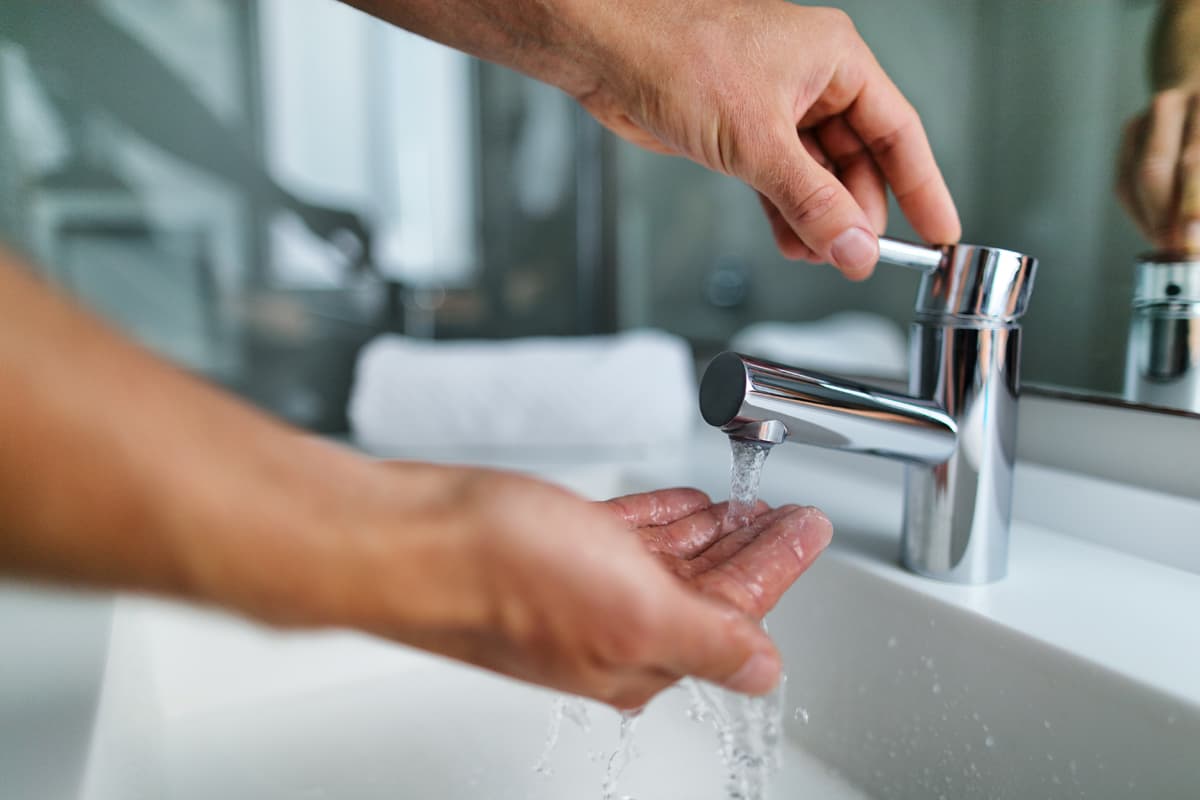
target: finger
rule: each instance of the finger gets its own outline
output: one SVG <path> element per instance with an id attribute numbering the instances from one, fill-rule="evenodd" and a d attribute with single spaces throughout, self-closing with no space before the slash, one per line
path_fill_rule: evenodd
<path id="1" fill-rule="evenodd" d="M 660 637 L 662 666 L 667 670 L 682 675 L 691 675 L 742 693 L 760 695 L 771 691 L 779 681 L 782 663 L 778 652 L 762 628 L 744 615 L 705 597 L 692 592 L 671 617 L 671 624 L 664 626 Z"/>
<path id="2" fill-rule="evenodd" d="M 813 250 L 801 241 L 794 231 L 771 201 L 759 192 L 758 196 L 773 233 L 778 248 L 783 255 L 789 259 L 806 261 L 818 264 L 821 260 Z"/>
<path id="3" fill-rule="evenodd" d="M 708 496 L 699 490 L 688 488 L 672 488 L 624 496 L 604 501 L 601 505 L 610 510 L 623 520 L 629 527 L 658 526 L 667 525 L 711 506 L 712 502 Z"/>
<path id="4" fill-rule="evenodd" d="M 1152 236 L 1149 224 L 1138 201 L 1135 190 L 1137 157 L 1145 137 L 1147 125 L 1147 117 L 1143 114 L 1131 119 L 1124 127 L 1118 156 L 1117 175 L 1115 192 L 1119 201 L 1134 222 L 1148 239 Z"/>
<path id="5" fill-rule="evenodd" d="M 823 259 L 832 263 L 850 279 L 864 280 L 873 270 L 879 255 L 878 240 L 866 215 L 843 184 L 812 157 L 801 142 L 794 128 L 789 125 L 778 125 L 762 134 L 766 137 L 747 154 L 745 179 L 770 200 L 799 239 Z"/>
<path id="6" fill-rule="evenodd" d="M 1144 147 L 1136 169 L 1135 196 L 1146 218 L 1155 246 L 1169 246 L 1163 240 L 1170 238 L 1170 230 L 1177 200 L 1176 189 L 1177 169 L 1187 115 L 1187 96 L 1182 90 L 1167 90 L 1156 95 L 1152 102 L 1149 113 Z"/>
<path id="7" fill-rule="evenodd" d="M 644 707 L 658 694 L 678 681 L 684 675 L 660 669 L 632 669 L 623 671 L 603 681 L 604 687 L 602 691 L 585 693 L 620 710 L 626 711 L 640 709 Z"/>
<path id="8" fill-rule="evenodd" d="M 824 151 L 832 161 L 834 170 L 871 221 L 875 233 L 882 235 L 886 229 L 888 212 L 886 186 L 883 175 L 866 146 L 841 115 L 836 115 L 818 128 L 818 136 Z"/>
<path id="9" fill-rule="evenodd" d="M 800 507 L 793 505 L 786 505 L 760 514 L 747 525 L 737 527 L 731 531 L 729 521 L 725 520 L 725 535 L 714 537 L 709 546 L 691 555 L 689 559 L 675 568 L 676 574 L 685 579 L 689 580 L 717 566 L 730 558 L 772 525 Z"/>
<path id="10" fill-rule="evenodd" d="M 728 518 L 728 502 L 723 502 L 705 508 L 667 525 L 639 529 L 639 534 L 651 552 L 665 554 L 678 559 L 689 559 L 700 554 L 736 527 L 736 523 Z M 751 517 L 756 520 L 770 511 L 766 503 L 759 501 L 751 512 Z"/>
<path id="11" fill-rule="evenodd" d="M 934 158 L 927 136 L 917 112 L 876 63 L 860 94 L 846 112 L 846 119 L 857 135 L 866 145 L 884 175 L 905 215 L 922 238 L 933 244 L 956 243 L 961 237 L 961 222 L 947 186 Z"/>
<path id="12" fill-rule="evenodd" d="M 774 523 L 730 557 L 693 579 L 692 584 L 703 593 L 728 603 L 753 618 L 760 619 L 775 605 L 783 594 L 829 544 L 832 536 L 832 527 L 828 519 L 818 510 L 812 507 L 795 509 Z"/>
<path id="13" fill-rule="evenodd" d="M 1173 248 L 1187 253 L 1200 252 L 1200 92 L 1192 94 L 1190 98 L 1186 128 L 1178 163 L 1179 202 L 1176 223 L 1176 241 L 1172 243 Z"/>

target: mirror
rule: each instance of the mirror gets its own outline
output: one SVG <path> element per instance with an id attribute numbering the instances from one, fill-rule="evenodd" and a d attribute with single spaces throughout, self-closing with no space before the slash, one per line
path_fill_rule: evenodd
<path id="1" fill-rule="evenodd" d="M 843 0 L 833 3 L 849 13 L 887 71 L 919 110 L 961 213 L 965 241 L 1011 249 L 1037 256 L 1042 262 L 1025 328 L 1024 387 L 1115 400 L 1126 398 L 1125 369 L 1137 261 L 1148 251 L 1181 244 L 1179 230 L 1150 239 L 1145 229 L 1164 226 L 1162 218 L 1147 219 L 1143 203 L 1135 203 L 1136 217 L 1123 207 L 1115 191 L 1123 129 L 1150 106 L 1153 87 L 1193 84 L 1200 93 L 1200 2 L 1115 0 L 970 2 Z M 752 195 L 740 186 L 678 162 L 659 159 L 624 148 L 620 151 L 622 258 L 626 324 L 658 324 L 716 348 L 750 341 L 780 357 L 807 358 L 810 365 L 861 369 L 864 355 L 834 355 L 847 329 L 870 341 L 869 371 L 885 374 L 904 363 L 896 353 L 911 317 L 917 280 L 905 271 L 884 266 L 864 285 L 847 284 L 831 268 L 789 263 L 773 253 L 770 236 Z M 1190 184 L 1192 219 L 1200 219 L 1200 166 L 1195 166 Z M 899 238 L 914 238 L 893 202 L 888 231 Z M 787 343 L 788 323 L 813 323 L 839 311 L 873 315 L 791 327 L 795 340 Z M 1176 147 L 1184 133 L 1185 102 L 1173 113 Z M 1200 303 L 1177 304 L 1174 326 L 1189 309 L 1200 315 Z M 1200 349 L 1200 322 L 1192 322 L 1190 352 Z M 1163 167 L 1168 183 L 1177 176 L 1175 162 Z M 1147 400 L 1170 405 L 1172 397 L 1160 393 Z M 774 328 L 749 327 L 762 320 L 780 321 Z M 1192 247 L 1200 247 L 1200 232 L 1192 231 Z M 1200 137 L 1200 122 L 1193 122 L 1192 138 Z M 1192 120 L 1200 120 L 1193 100 Z"/>

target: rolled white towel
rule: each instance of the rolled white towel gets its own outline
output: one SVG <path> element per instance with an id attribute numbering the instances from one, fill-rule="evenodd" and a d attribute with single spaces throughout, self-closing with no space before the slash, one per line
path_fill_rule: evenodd
<path id="1" fill-rule="evenodd" d="M 380 337 L 363 348 L 348 409 L 354 441 L 373 452 L 390 453 L 446 447 L 489 448 L 568 448 L 641 449 L 686 440 L 699 420 L 694 362 L 684 339 L 657 331 L 639 331 L 610 336 L 484 341 L 430 341 L 390 335 Z"/>
<path id="2" fill-rule="evenodd" d="M 855 376 L 905 379 L 908 371 L 908 353 L 905 335 L 897 324 L 877 314 L 853 311 L 836 313 L 821 320 L 795 323 L 773 322 L 754 323 L 735 334 L 730 343 L 730 348 L 738 352 L 794 366 Z"/>

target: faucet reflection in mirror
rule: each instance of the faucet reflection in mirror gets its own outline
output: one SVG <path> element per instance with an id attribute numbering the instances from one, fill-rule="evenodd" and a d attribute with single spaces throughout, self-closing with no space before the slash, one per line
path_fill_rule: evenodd
<path id="1" fill-rule="evenodd" d="M 1166 255 L 1148 257 L 1137 265 L 1132 304 L 1132 312 L 1126 357 L 1125 396 L 1129 401 L 1200 413 L 1200 254 L 1174 257 Z"/>
<path id="2" fill-rule="evenodd" d="M 913 572 L 946 581 L 971 585 L 998 580 L 1006 574 L 1015 454 L 1021 331 L 1018 321 L 1027 309 L 1037 267 L 1036 259 L 1011 251 L 965 245 L 928 248 L 882 238 L 881 259 L 924 271 L 911 330 L 909 395 L 904 395 L 799 368 L 790 367 L 728 352 L 717 357 L 708 367 L 700 387 L 700 405 L 705 421 L 732 436 L 776 444 L 787 441 L 887 457 L 907 462 L 901 549 L 903 563 Z"/>

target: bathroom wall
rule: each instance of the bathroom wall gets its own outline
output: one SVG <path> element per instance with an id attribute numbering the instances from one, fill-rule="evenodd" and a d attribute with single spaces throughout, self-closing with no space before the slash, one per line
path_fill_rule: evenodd
<path id="1" fill-rule="evenodd" d="M 319 237 L 292 211 L 281 212 L 247 171 L 216 175 L 141 135 L 97 102 L 84 74 L 61 69 L 63 52 L 32 58 L 23 43 L 0 31 L 0 237 L 37 257 L 47 273 L 163 353 L 303 426 L 339 431 L 356 353 L 363 342 L 384 329 L 438 337 L 564 335 L 650 325 L 682 333 L 705 354 L 751 321 L 810 321 L 847 308 L 875 311 L 903 326 L 908 321 L 917 277 L 885 266 L 866 284 L 848 284 L 829 267 L 790 263 L 779 257 L 752 192 L 683 160 L 650 155 L 606 136 L 559 91 L 396 32 L 330 0 L 98 0 L 75 7 L 93 10 L 156 58 L 228 130 L 230 142 L 284 191 L 371 229 L 374 262 L 357 270 L 335 236 Z M 921 113 L 962 215 L 968 240 L 1033 252 L 1044 264 L 1027 328 L 1025 376 L 1029 382 L 1113 390 L 1119 388 L 1131 259 L 1144 246 L 1111 197 L 1112 163 L 1121 122 L 1144 103 L 1144 44 L 1156 3 L 1145 0 L 895 0 L 841 0 L 882 63 Z M 63 25 L 76 19 L 32 0 L 6 0 Z M 122 54 L 91 52 L 97 75 Z M 169 122 L 178 109 L 166 100 L 148 116 Z M 912 236 L 895 208 L 890 233 Z M 130 97 L 144 97 L 151 83 L 132 80 Z M 174 132 L 195 147 L 197 133 Z"/>

